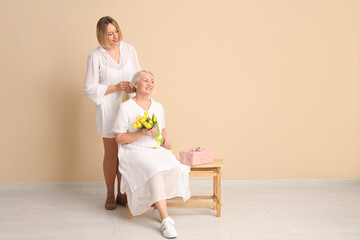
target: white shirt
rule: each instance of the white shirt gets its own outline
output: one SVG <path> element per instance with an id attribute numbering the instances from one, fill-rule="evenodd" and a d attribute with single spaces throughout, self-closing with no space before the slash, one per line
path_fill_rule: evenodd
<path id="1" fill-rule="evenodd" d="M 119 110 L 115 118 L 114 128 L 113 129 L 114 133 L 132 133 L 140 130 L 132 128 L 132 124 L 136 123 L 136 117 L 139 116 L 143 117 L 145 110 L 140 107 L 132 98 L 127 101 L 123 102 L 120 106 Z M 164 112 L 163 108 L 161 104 L 151 99 L 151 105 L 147 111 L 152 119 L 153 113 L 157 117 L 157 121 L 160 132 L 165 128 L 165 121 Z M 145 136 L 127 145 L 148 148 L 155 148 L 155 140 L 153 136 Z"/>
<path id="2" fill-rule="evenodd" d="M 100 46 L 91 52 L 88 57 L 88 62 L 85 83 L 85 93 L 96 105 L 96 122 L 98 134 L 106 138 L 114 138 L 114 134 L 112 130 L 114 123 L 114 118 L 117 111 L 118 104 L 121 91 L 114 92 L 106 95 L 104 95 L 109 85 L 117 84 L 121 81 L 130 81 L 135 73 L 141 70 L 138 60 L 137 53 L 133 46 L 124 42 L 120 42 L 120 62 L 116 63 L 103 47 Z"/>

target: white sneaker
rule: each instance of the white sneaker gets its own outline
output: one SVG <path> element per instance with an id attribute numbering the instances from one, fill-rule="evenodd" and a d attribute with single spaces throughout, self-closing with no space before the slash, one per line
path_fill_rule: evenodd
<path id="1" fill-rule="evenodd" d="M 161 222 L 161 217 L 159 212 L 157 208 L 154 207 L 152 211 L 152 215 L 156 218 Z M 174 221 L 171 217 L 170 219 L 172 220 L 170 220 L 173 225 L 174 223 Z"/>
<path id="2" fill-rule="evenodd" d="M 161 223 L 161 229 L 162 235 L 166 238 L 175 238 L 177 237 L 177 233 L 174 224 L 174 220 L 170 217 L 168 217 L 164 219 L 163 220 Z"/>

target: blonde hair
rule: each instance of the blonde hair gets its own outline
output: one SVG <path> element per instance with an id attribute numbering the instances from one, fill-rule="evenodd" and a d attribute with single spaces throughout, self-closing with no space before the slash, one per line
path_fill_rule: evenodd
<path id="1" fill-rule="evenodd" d="M 119 35 L 119 39 L 121 42 L 122 38 L 122 34 L 119 26 L 117 22 L 113 18 L 109 16 L 105 16 L 105 17 L 100 18 L 98 22 L 97 23 L 96 30 L 96 34 L 99 44 L 104 48 L 109 48 L 107 33 L 107 26 L 110 24 L 114 25 L 117 30 L 118 30 Z"/>

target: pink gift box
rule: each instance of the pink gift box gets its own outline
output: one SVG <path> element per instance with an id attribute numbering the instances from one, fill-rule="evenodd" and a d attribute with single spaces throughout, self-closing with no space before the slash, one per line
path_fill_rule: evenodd
<path id="1" fill-rule="evenodd" d="M 213 151 L 208 149 L 195 148 L 193 149 L 180 151 L 180 162 L 187 165 L 191 166 L 198 165 L 202 164 L 209 163 L 213 162 Z"/>

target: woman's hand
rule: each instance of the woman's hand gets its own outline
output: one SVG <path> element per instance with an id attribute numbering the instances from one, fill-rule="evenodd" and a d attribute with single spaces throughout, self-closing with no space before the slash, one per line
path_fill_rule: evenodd
<path id="1" fill-rule="evenodd" d="M 129 88 L 129 82 L 127 81 L 122 81 L 118 83 L 117 86 L 118 90 L 121 91 L 126 91 L 127 88 Z"/>
<path id="2" fill-rule="evenodd" d="M 165 140 L 163 145 L 161 145 L 165 148 L 169 149 L 170 148 L 172 144 L 171 145 L 171 141 L 168 137 L 164 137 L 164 141 Z"/>
<path id="3" fill-rule="evenodd" d="M 125 90 L 126 93 L 134 93 L 135 92 L 129 85 Z"/>
<path id="4" fill-rule="evenodd" d="M 112 85 L 109 85 L 105 93 L 105 95 L 115 92 L 120 91 L 126 91 L 127 88 L 129 88 L 129 82 L 125 81 L 121 81 L 120 83 Z"/>
<path id="5" fill-rule="evenodd" d="M 149 136 L 154 136 L 157 132 L 157 128 L 155 125 L 153 128 L 149 130 L 145 128 L 143 129 L 141 129 L 141 131 L 144 135 Z"/>

